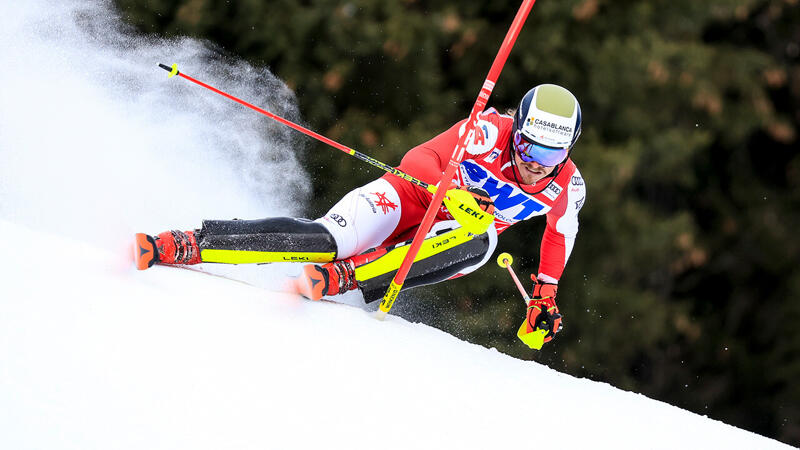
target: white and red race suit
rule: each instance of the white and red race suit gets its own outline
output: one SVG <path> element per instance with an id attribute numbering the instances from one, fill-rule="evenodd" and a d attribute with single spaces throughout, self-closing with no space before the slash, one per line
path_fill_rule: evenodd
<path id="1" fill-rule="evenodd" d="M 585 183 L 575 164 L 569 159 L 557 167 L 551 175 L 532 185 L 518 183 L 518 169 L 512 164 L 510 144 L 514 119 L 491 108 L 479 115 L 479 128 L 452 183 L 458 185 L 476 186 L 485 190 L 495 203 L 495 224 L 489 230 L 491 247 L 482 262 L 460 274 L 469 273 L 487 262 L 496 245 L 496 236 L 515 223 L 532 217 L 546 215 L 547 225 L 541 241 L 538 277 L 543 281 L 558 283 L 573 247 L 578 230 L 578 213 L 585 201 L 586 192 Z M 369 248 L 394 244 L 411 238 L 421 222 L 432 196 L 428 191 L 390 174 L 386 174 L 381 178 L 349 193 L 318 221 L 331 231 L 339 249 L 337 258 L 345 258 L 359 253 Z M 438 184 L 465 125 L 465 119 L 432 139 L 408 151 L 398 167 L 402 171 L 430 184 Z M 441 228 L 446 220 L 452 226 L 457 226 L 443 205 L 437 215 L 434 228 Z"/>

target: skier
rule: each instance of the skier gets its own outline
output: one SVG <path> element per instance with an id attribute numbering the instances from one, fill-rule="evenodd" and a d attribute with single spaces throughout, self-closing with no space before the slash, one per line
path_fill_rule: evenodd
<path id="1" fill-rule="evenodd" d="M 547 329 L 546 343 L 561 329 L 561 316 L 555 302 L 558 284 L 578 232 L 578 213 L 585 201 L 585 182 L 569 155 L 581 132 L 581 109 L 575 96 L 563 87 L 543 83 L 526 92 L 513 116 L 500 114 L 493 107 L 479 114 L 478 128 L 451 183 L 470 192 L 484 211 L 496 217 L 487 231 L 477 236 L 465 231 L 442 205 L 403 286 L 407 288 L 430 284 L 468 274 L 487 262 L 497 245 L 497 236 L 514 223 L 545 214 L 547 225 L 541 240 L 539 271 L 531 275 L 534 285 L 522 334 Z M 429 192 L 394 175 L 388 174 L 348 193 L 323 216 L 315 220 L 281 217 L 256 220 L 207 220 L 195 231 L 168 231 L 155 236 L 137 234 L 137 267 L 143 270 L 155 264 L 182 265 L 209 262 L 234 264 L 288 261 L 311 263 L 303 267 L 303 275 L 294 281 L 294 290 L 314 300 L 359 288 L 367 303 L 381 298 L 406 255 L 410 242 L 433 196 Z M 466 120 L 406 153 L 398 169 L 434 186 L 440 179 L 466 125 Z"/>

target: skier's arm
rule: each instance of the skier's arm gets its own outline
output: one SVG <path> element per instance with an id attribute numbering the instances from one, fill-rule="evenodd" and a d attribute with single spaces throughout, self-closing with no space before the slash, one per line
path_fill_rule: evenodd
<path id="1" fill-rule="evenodd" d="M 445 170 L 451 154 L 458 141 L 458 131 L 461 121 L 449 129 L 428 141 L 417 146 L 408 151 L 404 156 L 398 168 L 403 171 L 424 181 L 431 184 L 437 184 Z"/>
<path id="2" fill-rule="evenodd" d="M 585 201 L 586 191 L 583 180 L 576 168 L 572 181 L 553 208 L 547 215 L 547 224 L 542 239 L 540 250 L 540 260 L 538 278 L 543 281 L 550 283 L 557 283 L 563 273 L 566 264 L 572 251 L 578 230 L 578 214 Z"/>
<path id="3" fill-rule="evenodd" d="M 552 220 L 548 214 L 546 230 L 545 228 L 540 249 L 540 261 L 538 275 L 537 279 L 550 283 L 557 284 L 562 274 L 572 249 L 576 235 L 573 233 L 565 234 L 557 230 L 557 220 Z"/>
<path id="4" fill-rule="evenodd" d="M 582 178 L 576 168 L 566 192 L 562 194 L 547 216 L 547 225 L 542 240 L 540 251 L 540 263 L 538 275 L 531 275 L 534 287 L 528 307 L 526 319 L 518 331 L 518 337 L 531 348 L 540 349 L 543 344 L 551 340 L 561 328 L 562 317 L 556 304 L 556 295 L 558 288 L 558 283 L 571 252 L 578 230 L 578 213 L 585 200 L 585 186 Z"/>

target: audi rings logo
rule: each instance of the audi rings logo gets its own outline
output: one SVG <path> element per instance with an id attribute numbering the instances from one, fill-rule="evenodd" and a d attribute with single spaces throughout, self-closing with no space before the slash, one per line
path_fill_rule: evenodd
<path id="1" fill-rule="evenodd" d="M 341 227 L 345 227 L 347 226 L 347 222 L 343 217 L 339 215 L 334 213 L 335 214 L 330 214 L 330 218 L 334 221 Z"/>

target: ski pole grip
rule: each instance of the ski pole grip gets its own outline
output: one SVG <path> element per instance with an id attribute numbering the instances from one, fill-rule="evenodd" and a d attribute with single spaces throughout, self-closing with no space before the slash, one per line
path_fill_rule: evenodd
<path id="1" fill-rule="evenodd" d="M 180 73 L 177 68 L 177 64 L 173 64 L 172 67 L 159 63 L 158 66 L 167 71 L 170 72 L 168 78 L 170 78 Z"/>
<path id="2" fill-rule="evenodd" d="M 513 260 L 512 256 L 508 253 L 503 252 L 499 255 L 497 259 L 497 262 L 499 266 L 504 268 L 513 264 Z"/>

